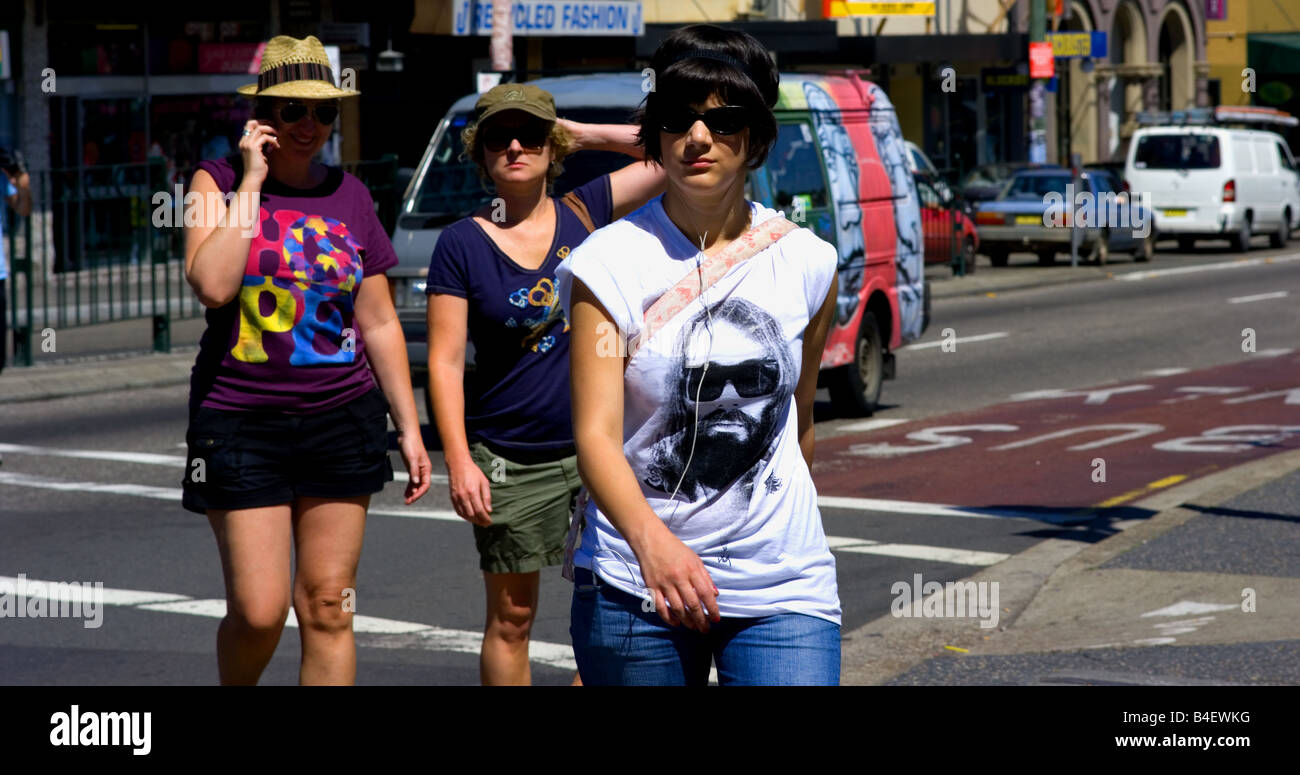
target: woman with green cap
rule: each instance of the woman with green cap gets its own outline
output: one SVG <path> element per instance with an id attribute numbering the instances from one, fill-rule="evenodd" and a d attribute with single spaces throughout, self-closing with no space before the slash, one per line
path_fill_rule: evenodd
<path id="1" fill-rule="evenodd" d="M 493 202 L 441 231 L 428 271 L 429 387 L 448 471 L 451 501 L 458 515 L 472 523 L 486 587 L 487 611 L 479 673 L 484 684 L 529 684 L 528 638 L 537 608 L 540 568 L 560 564 L 569 519 L 580 484 L 575 462 L 569 398 L 568 331 L 555 291 L 555 268 L 591 232 L 628 213 L 663 191 L 665 178 L 659 164 L 640 161 L 586 183 L 560 199 L 549 192 L 565 155 L 581 149 L 616 151 L 644 160 L 634 126 L 581 124 L 557 118 L 552 95 L 532 84 L 500 84 L 482 95 L 475 107 L 475 120 L 462 133 L 466 153 L 497 192 Z M 475 347 L 475 368 L 468 385 L 463 382 L 467 335 Z"/>

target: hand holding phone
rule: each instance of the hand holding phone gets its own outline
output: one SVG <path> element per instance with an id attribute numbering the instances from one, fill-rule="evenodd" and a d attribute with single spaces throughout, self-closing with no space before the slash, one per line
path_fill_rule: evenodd
<path id="1" fill-rule="evenodd" d="M 255 183 L 259 188 L 269 172 L 267 160 L 271 152 L 279 147 L 278 139 L 275 131 L 268 122 L 256 119 L 246 122 L 239 146 L 244 161 L 244 179 L 250 183 Z"/>

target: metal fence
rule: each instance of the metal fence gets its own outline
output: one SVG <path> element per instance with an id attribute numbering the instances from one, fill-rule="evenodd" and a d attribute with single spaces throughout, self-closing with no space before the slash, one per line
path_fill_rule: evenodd
<path id="1" fill-rule="evenodd" d="M 7 252 L 10 266 L 9 307 L 15 365 L 31 366 L 38 332 L 129 320 L 152 319 L 152 348 L 163 353 L 170 350 L 172 321 L 202 316 L 204 309 L 184 279 L 182 188 L 189 170 L 176 170 L 157 160 L 151 163 L 112 165 L 32 172 L 32 215 L 23 219 L 7 211 Z M 385 230 L 392 234 L 400 202 L 397 157 L 392 153 L 380 159 L 342 165 L 369 187 Z"/>

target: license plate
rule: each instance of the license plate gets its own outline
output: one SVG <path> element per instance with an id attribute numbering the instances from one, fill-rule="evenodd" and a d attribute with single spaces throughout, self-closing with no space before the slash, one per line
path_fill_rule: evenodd
<path id="1" fill-rule="evenodd" d="M 1166 209 L 1163 214 L 1167 217 L 1185 217 L 1188 213 L 1188 211 L 1184 209 Z"/>
<path id="2" fill-rule="evenodd" d="M 1015 219 L 1016 225 L 1042 225 L 1043 221 L 1042 216 L 1026 215 L 1018 215 Z"/>

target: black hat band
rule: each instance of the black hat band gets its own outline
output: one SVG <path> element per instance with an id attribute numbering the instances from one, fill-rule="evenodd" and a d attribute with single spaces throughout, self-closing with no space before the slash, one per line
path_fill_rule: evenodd
<path id="1" fill-rule="evenodd" d="M 279 65 L 259 74 L 258 79 L 258 90 L 261 91 L 278 84 L 298 80 L 308 80 L 327 81 L 332 85 L 334 81 L 332 70 L 328 65 L 317 63 L 288 63 Z"/>

